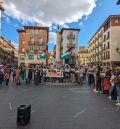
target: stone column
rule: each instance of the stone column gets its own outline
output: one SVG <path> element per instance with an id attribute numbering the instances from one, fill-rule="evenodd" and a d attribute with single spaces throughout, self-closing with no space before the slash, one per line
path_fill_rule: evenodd
<path id="1" fill-rule="evenodd" d="M 61 64 L 61 53 L 60 55 L 61 51 L 60 53 L 60 46 L 61 48 L 60 44 L 61 40 L 60 42 L 61 38 L 60 31 L 58 31 L 57 34 L 57 38 L 56 51 L 56 58 L 55 63 L 56 65 L 59 64 L 57 65 Z"/>

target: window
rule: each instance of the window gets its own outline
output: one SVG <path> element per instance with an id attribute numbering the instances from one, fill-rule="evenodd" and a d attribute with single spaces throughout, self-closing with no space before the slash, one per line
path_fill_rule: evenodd
<path id="1" fill-rule="evenodd" d="M 25 32 L 22 32 L 22 34 L 25 38 Z"/>
<path id="2" fill-rule="evenodd" d="M 39 34 L 39 30 L 36 29 L 35 32 L 36 36 L 37 35 Z"/>
<path id="3" fill-rule="evenodd" d="M 108 49 L 110 49 L 110 42 L 108 42 Z"/>
<path id="4" fill-rule="evenodd" d="M 106 40 L 106 35 L 104 35 L 104 43 Z"/>
<path id="5" fill-rule="evenodd" d="M 25 60 L 25 56 L 23 55 L 21 55 L 20 58 L 20 60 Z"/>
<path id="6" fill-rule="evenodd" d="M 115 19 L 115 24 L 118 24 L 119 22 L 119 20 L 117 19 Z"/>
<path id="7" fill-rule="evenodd" d="M 104 27 L 104 32 L 108 30 L 110 27 L 110 22 L 107 22 L 105 26 Z"/>
<path id="8" fill-rule="evenodd" d="M 106 45 L 104 43 L 104 47 L 103 50 L 105 50 Z"/>
<path id="9" fill-rule="evenodd" d="M 107 40 L 108 39 L 110 38 L 110 32 L 108 32 Z"/>
<path id="10" fill-rule="evenodd" d="M 30 43 L 28 44 L 33 45 L 34 45 L 34 38 L 32 37 L 30 37 Z"/>
<path id="11" fill-rule="evenodd" d="M 25 52 L 25 50 L 26 49 L 22 48 L 22 52 Z"/>
<path id="12" fill-rule="evenodd" d="M 110 59 L 110 52 L 108 52 L 108 59 Z"/>
<path id="13" fill-rule="evenodd" d="M 42 44 L 43 40 L 39 38 L 38 41 L 38 45 L 42 46 Z"/>
<path id="14" fill-rule="evenodd" d="M 40 55 L 37 55 L 37 59 L 40 60 Z"/>
<path id="15" fill-rule="evenodd" d="M 29 60 L 34 60 L 34 55 L 29 55 Z"/>
<path id="16" fill-rule="evenodd" d="M 30 51 L 34 51 L 34 45 L 30 45 Z"/>
<path id="17" fill-rule="evenodd" d="M 34 29 L 31 29 L 30 32 L 32 34 L 34 34 Z"/>
<path id="18" fill-rule="evenodd" d="M 38 46 L 38 50 L 41 51 L 42 51 L 42 46 Z"/>
<path id="19" fill-rule="evenodd" d="M 39 34 L 40 34 L 44 31 L 41 30 L 39 30 Z"/>
<path id="20" fill-rule="evenodd" d="M 25 43 L 24 39 L 22 42 L 23 46 Z"/>

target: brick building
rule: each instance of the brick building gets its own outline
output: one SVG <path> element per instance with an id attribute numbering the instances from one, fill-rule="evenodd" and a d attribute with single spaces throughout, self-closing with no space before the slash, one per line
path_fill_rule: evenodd
<path id="1" fill-rule="evenodd" d="M 29 26 L 24 26 L 24 29 L 22 30 L 17 30 L 17 31 L 19 34 L 19 44 L 18 61 L 18 66 L 23 65 L 27 66 L 30 65 L 34 65 L 42 63 L 46 64 L 46 60 L 44 59 L 40 59 L 40 56 L 43 51 L 47 49 L 48 38 L 49 28 L 47 27 L 30 26 Z"/>

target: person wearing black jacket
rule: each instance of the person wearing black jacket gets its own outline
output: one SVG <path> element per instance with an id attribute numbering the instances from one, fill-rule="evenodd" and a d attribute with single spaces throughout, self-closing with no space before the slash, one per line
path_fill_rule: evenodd
<path id="1" fill-rule="evenodd" d="M 32 80 L 32 69 L 29 69 L 28 74 L 28 83 L 30 84 Z"/>
<path id="2" fill-rule="evenodd" d="M 98 64 L 96 74 L 96 90 L 97 92 L 101 92 L 101 78 L 100 74 L 101 70 L 101 68 Z"/>
<path id="3" fill-rule="evenodd" d="M 0 84 L 1 86 L 3 81 L 4 75 L 2 72 L 3 71 L 0 71 Z"/>

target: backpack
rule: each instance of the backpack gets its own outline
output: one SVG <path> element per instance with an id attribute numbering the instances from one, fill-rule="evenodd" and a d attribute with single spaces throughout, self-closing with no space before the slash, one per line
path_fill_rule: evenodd
<path id="1" fill-rule="evenodd" d="M 120 84 L 120 76 L 117 76 L 115 79 L 115 84 Z"/>

